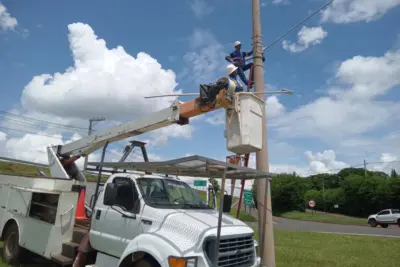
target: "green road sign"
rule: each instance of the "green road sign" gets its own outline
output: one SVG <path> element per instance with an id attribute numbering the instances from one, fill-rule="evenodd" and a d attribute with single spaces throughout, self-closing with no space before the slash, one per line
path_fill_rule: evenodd
<path id="1" fill-rule="evenodd" d="M 252 204 L 253 206 L 253 200 L 252 191 L 250 190 L 244 190 L 244 201 L 245 205 L 251 206 Z"/>
<path id="2" fill-rule="evenodd" d="M 207 181 L 203 180 L 195 180 L 194 182 L 194 186 L 206 186 L 207 185 Z"/>

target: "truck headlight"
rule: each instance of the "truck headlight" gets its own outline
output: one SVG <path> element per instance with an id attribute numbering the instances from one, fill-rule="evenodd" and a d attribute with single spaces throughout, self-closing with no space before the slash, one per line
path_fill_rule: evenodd
<path id="1" fill-rule="evenodd" d="M 197 257 L 179 257 L 171 256 L 168 258 L 169 266 L 172 267 L 196 267 L 197 265 Z"/>

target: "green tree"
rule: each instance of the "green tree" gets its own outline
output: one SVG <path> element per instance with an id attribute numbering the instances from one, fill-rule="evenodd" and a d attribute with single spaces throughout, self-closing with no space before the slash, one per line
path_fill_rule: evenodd
<path id="1" fill-rule="evenodd" d="M 398 176 L 396 171 L 397 170 L 393 169 L 392 168 L 390 177 L 393 178 L 397 177 Z"/>
<path id="2" fill-rule="evenodd" d="M 305 186 L 302 178 L 292 174 L 277 174 L 273 179 L 271 183 L 271 197 L 273 209 L 274 214 L 278 214 L 284 212 L 295 210 L 304 211 L 304 198 Z M 257 201 L 257 187 L 255 182 L 252 189 L 254 200 Z"/>
<path id="3" fill-rule="evenodd" d="M 209 181 L 212 185 L 214 191 L 217 195 L 220 191 L 220 187 L 219 184 L 217 180 L 213 178 L 209 178 Z"/>

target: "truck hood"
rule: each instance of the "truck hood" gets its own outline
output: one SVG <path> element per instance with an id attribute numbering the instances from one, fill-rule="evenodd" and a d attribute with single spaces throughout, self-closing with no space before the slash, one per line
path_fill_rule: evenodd
<path id="1" fill-rule="evenodd" d="M 144 232 L 151 233 L 160 237 L 169 242 L 172 242 L 183 251 L 190 249 L 197 244 L 204 238 L 208 230 L 214 230 L 215 232 L 218 225 L 218 212 L 214 210 L 187 210 L 165 209 L 156 209 L 146 206 L 142 214 L 142 220 L 145 220 L 142 224 L 142 228 Z M 228 228 L 231 229 L 230 233 L 237 231 L 239 232 L 245 230 L 246 233 L 251 233 L 253 230 L 241 221 L 226 215 L 222 215 L 222 228 L 221 235 L 224 235 Z M 150 226 L 148 222 L 146 225 L 146 220 L 152 221 Z"/>

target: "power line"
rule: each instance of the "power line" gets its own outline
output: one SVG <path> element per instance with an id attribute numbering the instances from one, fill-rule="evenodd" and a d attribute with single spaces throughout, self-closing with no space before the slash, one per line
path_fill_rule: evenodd
<path id="1" fill-rule="evenodd" d="M 327 3 L 312 13 L 300 22 L 291 28 L 283 34 L 280 36 L 274 41 L 265 47 L 264 46 L 263 51 L 265 51 L 272 47 L 274 45 L 281 40 L 291 32 L 303 24 L 311 18 L 330 5 L 334 0 L 332 0 Z M 246 61 L 254 59 L 254 57 L 252 57 L 245 60 Z"/>
<path id="2" fill-rule="evenodd" d="M 41 123 L 37 123 L 30 121 L 18 120 L 21 118 L 16 118 L 2 117 L 2 120 L 5 121 L 9 121 L 14 122 L 25 125 L 36 127 L 46 127 L 59 128 L 60 130 L 67 131 L 78 132 L 82 133 L 84 132 L 83 130 L 79 130 L 65 126 L 63 127 L 59 126 L 55 126 L 47 124 Z"/>
<path id="3" fill-rule="evenodd" d="M 61 138 L 59 137 L 48 135 L 40 133 L 35 133 L 28 131 L 22 130 L 6 127 L 0 126 L 0 129 L 4 129 L 14 131 L 36 135 L 48 137 L 58 139 L 64 140 L 68 140 L 68 139 L 61 137 Z"/>
<path id="4" fill-rule="evenodd" d="M 70 125 L 66 125 L 58 123 L 50 122 L 42 120 L 32 118 L 17 114 L 1 110 L 0 109 L 0 113 L 2 113 L 9 116 L 19 118 L 21 118 L 28 121 L 35 122 L 40 124 L 44 124 L 56 127 L 69 128 L 69 129 L 82 130 L 87 131 L 87 129 L 82 127 Z"/>
<path id="5" fill-rule="evenodd" d="M 308 20 L 321 11 L 331 4 L 334 0 L 332 0 L 327 3 L 312 13 L 307 17 L 299 23 L 294 26 L 286 32 L 264 48 L 264 51 L 268 49 L 283 38 L 288 34 Z"/>

